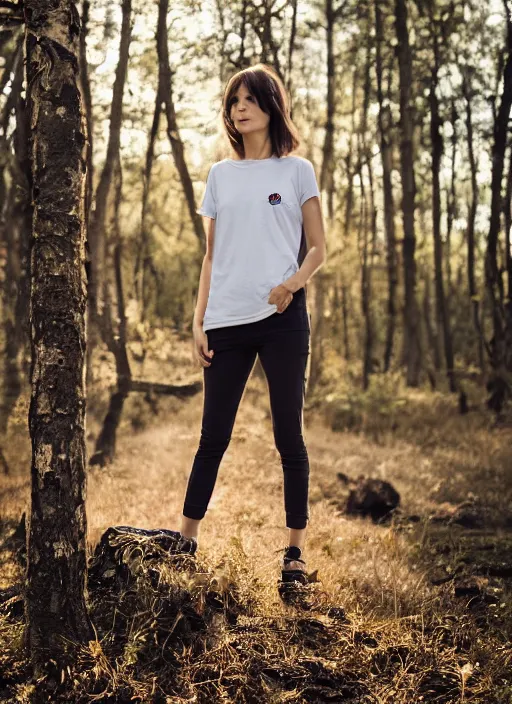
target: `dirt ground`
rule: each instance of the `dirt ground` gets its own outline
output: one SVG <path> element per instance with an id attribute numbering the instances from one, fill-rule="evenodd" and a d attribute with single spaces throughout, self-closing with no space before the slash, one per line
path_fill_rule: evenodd
<path id="1" fill-rule="evenodd" d="M 502 704 L 512 703 L 512 474 L 512 429 L 505 424 L 497 426 L 482 408 L 460 417 L 455 400 L 441 394 L 409 391 L 406 404 L 390 427 L 378 433 L 352 431 L 332 432 L 332 415 L 308 406 L 305 415 L 305 438 L 310 460 L 310 520 L 305 554 L 312 587 L 321 597 L 306 609 L 283 603 L 277 588 L 280 555 L 287 544 L 280 459 L 274 444 L 265 381 L 252 375 L 242 401 L 230 445 L 222 461 L 214 494 L 200 531 L 198 557 L 213 573 L 229 564 L 231 585 L 251 604 L 238 618 L 207 623 L 212 639 L 208 651 L 175 647 L 176 667 L 184 675 L 171 694 L 163 685 L 155 665 L 152 687 L 144 658 L 135 659 L 127 675 L 121 660 L 100 673 L 111 694 L 101 701 L 126 701 L 127 691 L 136 701 L 331 702 L 385 702 L 391 704 L 426 702 L 482 702 Z M 117 525 L 178 529 L 186 484 L 199 439 L 202 406 L 201 394 L 184 401 L 160 399 L 158 416 L 141 409 L 142 401 L 134 401 L 127 409 L 119 436 L 117 458 L 110 467 L 89 470 L 87 502 L 88 540 L 90 555 L 106 528 Z M 376 524 L 370 518 L 348 517 L 344 510 L 348 489 L 337 473 L 356 479 L 360 474 L 391 482 L 402 498 L 399 509 L 386 523 Z M 22 681 L 23 666 L 14 667 L 20 622 L 1 616 L 0 640 L 4 653 L 0 665 L 5 701 L 31 701 Z M 29 499 L 29 473 L 19 469 L 1 480 L 2 540 L 14 529 Z M 7 588 L 21 573 L 6 550 L 2 551 L 1 587 Z M 84 681 L 74 701 L 93 701 L 93 687 Z M 211 657 L 212 645 L 227 648 L 220 661 Z M 242 627 L 251 640 L 233 647 Z M 89 451 L 98 425 L 90 422 Z M 250 648 L 251 661 L 239 656 Z M 122 695 L 119 671 L 124 670 Z"/>

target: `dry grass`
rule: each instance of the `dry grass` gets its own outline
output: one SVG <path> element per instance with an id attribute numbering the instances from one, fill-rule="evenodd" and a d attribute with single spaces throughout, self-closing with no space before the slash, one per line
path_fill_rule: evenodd
<path id="1" fill-rule="evenodd" d="M 505 704 L 512 702 L 512 603 L 509 579 L 480 572 L 481 596 L 455 597 L 452 577 L 471 576 L 473 565 L 510 563 L 511 430 L 492 427 L 490 418 L 478 411 L 460 418 L 454 402 L 440 394 L 402 392 L 408 403 L 396 410 L 393 431 L 384 425 L 374 434 L 367 414 L 364 431 L 335 433 L 313 412 L 306 415 L 306 438 L 311 464 L 311 518 L 305 555 L 310 571 L 318 570 L 308 609 L 284 604 L 278 595 L 279 549 L 286 545 L 280 460 L 274 447 L 265 384 L 252 376 L 241 405 L 231 443 L 222 462 L 212 502 L 201 529 L 197 569 L 183 572 L 165 556 L 137 564 L 135 589 L 91 590 L 91 611 L 99 637 L 80 651 L 80 661 L 67 694 L 53 701 L 100 702 L 294 702 L 348 702 L 397 704 L 475 702 Z M 103 532 L 111 525 L 177 528 L 188 476 L 199 441 L 201 402 L 199 397 L 183 402 L 161 400 L 159 416 L 152 419 L 140 412 L 140 399 L 130 401 L 113 466 L 89 472 L 87 500 L 88 542 L 91 553 Z M 363 474 L 391 481 L 402 496 L 402 516 L 387 526 L 361 519 L 349 519 L 339 510 L 346 494 L 335 473 Z M 20 648 L 21 620 L 0 616 L 0 674 L 9 679 L 3 693 L 5 703 L 35 701 Z M 1 482 L 3 531 L 11 531 L 27 504 L 30 489 L 25 468 Z M 470 530 L 452 522 L 458 505 L 468 501 L 483 523 Z M 4 554 L 0 587 L 14 583 L 16 564 Z M 147 425 L 135 434 L 129 419 L 135 417 Z M 150 566 L 160 574 L 157 588 L 149 576 Z M 334 607 L 344 608 L 346 621 Z M 180 360 L 188 359 L 188 346 Z"/>

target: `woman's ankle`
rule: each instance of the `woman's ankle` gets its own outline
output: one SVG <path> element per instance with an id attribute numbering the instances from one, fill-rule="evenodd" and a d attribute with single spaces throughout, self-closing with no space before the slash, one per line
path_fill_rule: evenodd
<path id="1" fill-rule="evenodd" d="M 305 547 L 306 541 L 306 537 L 307 527 L 303 529 L 289 529 L 288 544 L 290 546 L 294 546 L 298 547 L 303 552 Z"/>
<path id="2" fill-rule="evenodd" d="M 198 539 L 199 529 L 201 520 L 192 519 L 182 515 L 181 526 L 180 532 L 182 536 L 188 539 L 192 538 Z"/>

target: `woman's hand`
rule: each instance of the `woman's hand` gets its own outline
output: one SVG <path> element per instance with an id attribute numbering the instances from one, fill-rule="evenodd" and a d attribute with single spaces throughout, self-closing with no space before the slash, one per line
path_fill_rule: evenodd
<path id="1" fill-rule="evenodd" d="M 282 283 L 272 289 L 269 296 L 268 301 L 269 304 L 277 304 L 277 312 L 282 313 L 288 306 L 291 302 L 293 298 L 293 293 L 286 288 Z"/>
<path id="2" fill-rule="evenodd" d="M 210 361 L 214 354 L 213 350 L 208 351 L 208 341 L 207 336 L 201 325 L 193 325 L 193 331 L 194 349 L 193 353 L 194 361 L 198 362 L 203 367 L 208 367 L 211 365 L 211 361 Z"/>

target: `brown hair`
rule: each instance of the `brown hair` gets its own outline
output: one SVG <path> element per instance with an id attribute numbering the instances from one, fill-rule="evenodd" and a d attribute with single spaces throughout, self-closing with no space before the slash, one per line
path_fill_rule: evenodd
<path id="1" fill-rule="evenodd" d="M 289 100 L 284 86 L 278 74 L 270 65 L 259 63 L 242 70 L 233 75 L 229 80 L 224 91 L 222 107 L 222 117 L 227 134 L 232 147 L 240 158 L 245 157 L 242 135 L 236 130 L 230 116 L 231 107 L 239 87 L 243 83 L 247 89 L 257 100 L 260 108 L 270 116 L 269 131 L 272 147 L 272 154 L 279 157 L 289 154 L 299 146 L 300 142 L 298 131 L 290 116 Z"/>

